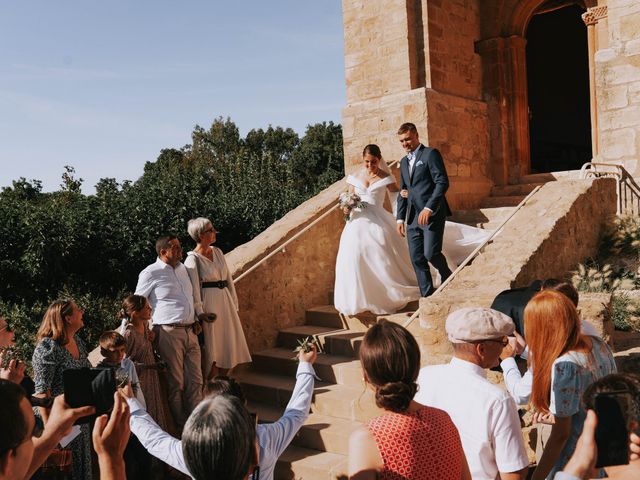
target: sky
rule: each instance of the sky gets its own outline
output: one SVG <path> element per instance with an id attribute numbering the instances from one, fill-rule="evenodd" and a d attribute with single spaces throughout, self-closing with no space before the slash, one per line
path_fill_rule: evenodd
<path id="1" fill-rule="evenodd" d="M 94 193 L 94 185 L 103 177 L 135 180 L 142 174 L 145 162 L 155 160 L 162 148 L 179 148 L 188 143 L 195 124 L 207 128 L 216 117 L 231 117 L 244 136 L 250 129 L 272 126 L 290 127 L 302 135 L 307 125 L 323 121 L 340 122 L 340 113 L 345 101 L 341 0 L 247 0 L 240 2 L 216 0 L 137 0 L 133 1 L 55 0 L 25 0 L 0 3 L 0 182 L 0 188 L 21 177 L 41 180 L 45 191 L 58 190 L 65 164 L 76 168 L 76 176 L 84 179 L 83 193 Z"/>

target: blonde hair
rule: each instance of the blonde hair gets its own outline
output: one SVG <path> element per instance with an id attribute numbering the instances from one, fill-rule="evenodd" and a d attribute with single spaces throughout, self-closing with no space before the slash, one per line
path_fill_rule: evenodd
<path id="1" fill-rule="evenodd" d="M 64 321 L 66 317 L 71 315 L 73 312 L 74 301 L 70 299 L 61 299 L 53 302 L 48 308 L 39 327 L 36 337 L 37 343 L 47 336 L 51 338 L 61 345 L 66 345 L 69 341 Z"/>

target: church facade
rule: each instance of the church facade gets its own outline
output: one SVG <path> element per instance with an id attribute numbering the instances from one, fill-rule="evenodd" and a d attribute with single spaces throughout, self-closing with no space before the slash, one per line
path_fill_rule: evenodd
<path id="1" fill-rule="evenodd" d="M 634 177 L 640 173 L 640 0 L 343 0 L 344 37 L 347 101 L 342 117 L 347 172 L 360 162 L 362 148 L 368 143 L 379 143 L 387 162 L 402 157 L 395 133 L 400 124 L 409 120 L 417 125 L 423 142 L 442 151 L 452 184 L 448 195 L 454 209 L 475 208 L 494 186 L 510 185 L 533 173 L 579 170 L 582 164 L 589 161 L 622 164 Z"/>

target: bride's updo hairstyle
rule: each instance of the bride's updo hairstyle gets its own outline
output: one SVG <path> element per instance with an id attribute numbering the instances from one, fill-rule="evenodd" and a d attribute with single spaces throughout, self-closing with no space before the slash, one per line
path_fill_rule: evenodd
<path id="1" fill-rule="evenodd" d="M 381 160 L 382 160 L 382 156 L 380 148 L 375 144 L 369 144 L 364 147 L 362 156 L 364 157 L 367 154 L 369 154 Z"/>
<path id="2" fill-rule="evenodd" d="M 365 376 L 365 381 L 375 388 L 375 400 L 378 407 L 398 413 L 406 410 L 417 391 L 418 386 L 416 382 L 420 367 L 420 352 L 417 342 L 410 332 L 398 324 L 381 319 L 378 323 L 369 328 L 363 339 L 359 352 L 359 356 Z"/>

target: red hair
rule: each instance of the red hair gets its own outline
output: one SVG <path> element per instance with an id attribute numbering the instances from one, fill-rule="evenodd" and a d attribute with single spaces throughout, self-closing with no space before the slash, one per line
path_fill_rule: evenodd
<path id="1" fill-rule="evenodd" d="M 574 350 L 586 350 L 587 342 L 581 331 L 581 321 L 575 306 L 566 295 L 552 290 L 543 290 L 535 295 L 528 303 L 524 311 L 525 327 L 525 336 L 531 355 L 528 360 L 529 367 L 533 356 L 533 382 L 531 398 L 531 404 L 538 410 L 545 413 L 549 413 L 552 371 L 554 361 L 566 352 Z"/>

